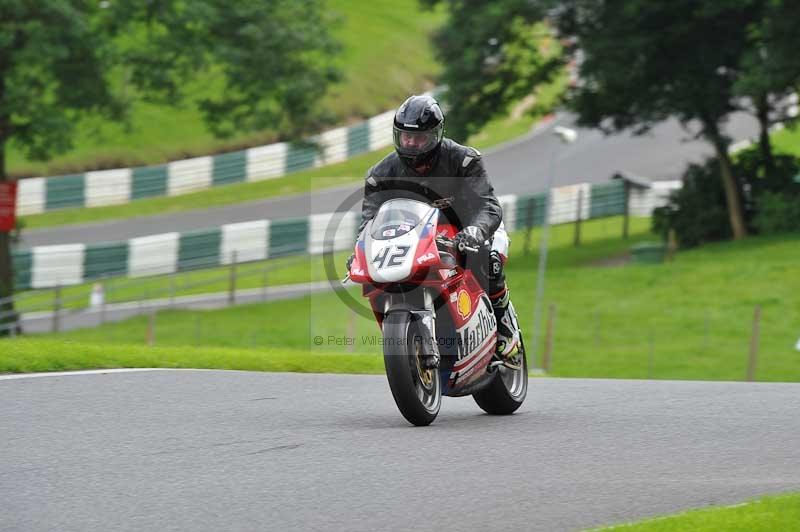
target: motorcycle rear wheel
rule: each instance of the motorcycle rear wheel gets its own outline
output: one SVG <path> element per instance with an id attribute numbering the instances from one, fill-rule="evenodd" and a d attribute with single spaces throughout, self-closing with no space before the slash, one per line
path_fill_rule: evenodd
<path id="1" fill-rule="evenodd" d="M 522 339 L 520 339 L 520 355 L 522 363 L 520 369 L 512 369 L 501 365 L 496 369 L 494 378 L 488 386 L 473 394 L 473 398 L 480 408 L 490 415 L 509 415 L 516 411 L 522 404 L 526 398 L 528 385 L 528 370 L 527 359 Z"/>
<path id="2" fill-rule="evenodd" d="M 422 337 L 417 324 L 410 313 L 402 312 L 395 312 L 387 315 L 383 323 L 384 347 L 384 362 L 389 385 L 396 404 L 404 418 L 415 426 L 427 426 L 437 417 L 441 404 L 442 388 L 439 368 L 425 369 L 421 366 L 422 351 L 421 346 Z"/>

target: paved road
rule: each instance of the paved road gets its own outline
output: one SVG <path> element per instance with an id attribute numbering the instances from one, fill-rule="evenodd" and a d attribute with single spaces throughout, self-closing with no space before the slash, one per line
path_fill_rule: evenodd
<path id="1" fill-rule="evenodd" d="M 730 504 L 766 493 L 800 489 L 800 384 L 770 384 L 536 379 L 532 383 L 529 399 L 517 415 L 498 419 L 483 415 L 470 399 L 445 399 L 439 420 L 430 428 L 409 427 L 396 412 L 384 377 L 185 371 L 162 371 L 0 380 L 0 530 L 11 531 L 333 530 L 572 530 L 710 505 Z"/>
<path id="2" fill-rule="evenodd" d="M 567 148 L 560 148 L 558 139 L 547 133 L 556 125 L 574 126 L 574 116 L 562 112 L 547 126 L 519 140 L 490 150 L 485 157 L 487 167 L 498 194 L 539 192 L 544 189 L 552 153 L 558 149 L 555 186 L 580 182 L 607 182 L 615 172 L 622 170 L 655 180 L 679 178 L 687 162 L 701 160 L 712 152 L 705 141 L 694 140 L 674 119 L 663 123 L 646 136 L 638 137 L 628 134 L 605 136 L 597 130 L 580 130 L 579 141 Z M 204 210 L 162 215 L 85 225 L 26 231 L 21 247 L 69 243 L 90 243 L 126 240 L 133 237 L 170 231 L 185 231 L 208 228 L 226 224 L 268 218 L 275 219 L 334 211 L 345 202 L 350 207 L 360 202 L 361 183 L 350 183 L 318 193 L 270 199 Z M 733 117 L 726 131 L 733 139 L 744 139 L 756 134 L 757 126 L 753 117 L 740 113 Z"/>

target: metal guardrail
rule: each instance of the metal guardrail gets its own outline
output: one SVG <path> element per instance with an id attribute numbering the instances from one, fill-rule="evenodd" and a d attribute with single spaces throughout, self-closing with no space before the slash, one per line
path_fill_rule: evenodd
<path id="1" fill-rule="evenodd" d="M 212 229 L 180 233 L 174 232 L 135 238 L 127 241 L 91 245 L 75 244 L 36 247 L 13 252 L 16 291 L 78 284 L 112 276 L 141 277 L 228 265 L 235 251 L 239 262 L 249 262 L 279 257 L 320 253 L 325 230 L 333 214 L 291 219 L 263 220 L 226 225 Z M 637 198 L 621 180 L 602 184 L 580 184 L 552 189 L 549 194 L 551 205 L 549 220 L 551 224 L 568 223 L 628 213 Z M 504 210 L 504 222 L 508 231 L 543 225 L 547 193 L 527 196 L 507 195 L 499 198 Z M 352 211 L 342 215 L 333 242 L 333 251 L 346 250 L 351 246 L 358 227 L 358 215 Z"/>
<path id="2" fill-rule="evenodd" d="M 230 293 L 235 294 L 237 280 L 261 274 L 266 280 L 269 271 L 290 266 L 274 263 L 271 259 L 295 256 L 299 259 L 291 265 L 303 263 L 315 252 L 321 252 L 319 234 L 313 234 L 310 218 L 271 221 L 264 220 L 181 234 L 171 233 L 134 239 L 130 241 L 87 246 L 80 245 L 46 246 L 15 254 L 17 290 L 28 290 L 12 297 L 16 308 L 26 312 L 51 312 L 55 323 L 59 316 L 85 311 L 89 306 L 89 287 L 84 283 L 99 282 L 107 287 L 105 304 L 164 297 L 172 299 L 182 293 L 204 286 L 218 285 L 227 279 Z M 549 194 L 551 224 L 575 223 L 577 240 L 580 236 L 580 223 L 585 220 L 624 215 L 622 234 L 627 235 L 628 218 L 634 198 L 631 187 L 622 179 L 603 184 L 582 184 L 552 189 Z M 500 197 L 507 231 L 526 230 L 524 246 L 530 245 L 530 230 L 543 224 L 548 194 L 522 196 L 512 195 Z M 345 214 L 346 223 L 341 224 L 331 247 L 336 251 L 343 251 L 352 247 L 357 227 L 355 213 Z M 195 283 L 179 284 L 180 274 L 227 266 L 227 272 Z M 109 298 L 109 291 L 126 291 L 135 286 L 153 287 L 133 299 Z M 19 315 L 0 311 L 0 331 L 8 330 L 13 324 L 2 324 L 9 318 L 18 323 Z M 249 264 L 263 262 L 264 266 L 250 272 L 241 270 L 241 264 L 247 271 Z M 158 278 L 169 279 L 165 287 L 158 289 Z M 86 285 L 76 294 L 69 294 L 80 284 Z"/>
<path id="3" fill-rule="evenodd" d="M 393 111 L 388 111 L 359 124 L 329 130 L 298 143 L 284 142 L 216 155 L 199 157 L 152 166 L 95 171 L 61 176 L 25 178 L 18 182 L 17 216 L 31 215 L 60 209 L 118 205 L 142 198 L 180 195 L 233 183 L 258 181 L 280 177 L 293 172 L 344 161 L 354 156 L 392 145 Z"/>

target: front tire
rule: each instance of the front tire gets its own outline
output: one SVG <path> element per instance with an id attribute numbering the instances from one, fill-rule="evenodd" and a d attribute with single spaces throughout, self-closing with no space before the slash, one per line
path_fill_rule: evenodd
<path id="1" fill-rule="evenodd" d="M 522 338 L 520 338 L 520 355 L 522 363 L 520 369 L 513 369 L 500 365 L 495 371 L 496 373 L 491 383 L 485 388 L 473 394 L 473 398 L 480 408 L 490 415 L 509 415 L 516 411 L 522 404 L 526 398 L 528 385 L 528 370 L 527 359 Z"/>
<path id="2" fill-rule="evenodd" d="M 428 369 L 421 368 L 421 335 L 418 327 L 411 314 L 404 312 L 395 312 L 387 315 L 383 321 L 384 350 L 384 361 L 388 382 L 397 407 L 406 420 L 417 426 L 427 426 L 437 417 L 441 404 L 441 378 L 438 368 Z"/>

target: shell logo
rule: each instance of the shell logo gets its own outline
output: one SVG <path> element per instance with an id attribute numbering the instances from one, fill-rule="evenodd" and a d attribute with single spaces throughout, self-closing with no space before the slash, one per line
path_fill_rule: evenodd
<path id="1" fill-rule="evenodd" d="M 458 312 L 462 319 L 466 319 L 470 314 L 471 310 L 471 299 L 468 293 L 464 290 L 460 290 L 458 294 L 457 304 L 457 308 Z"/>

